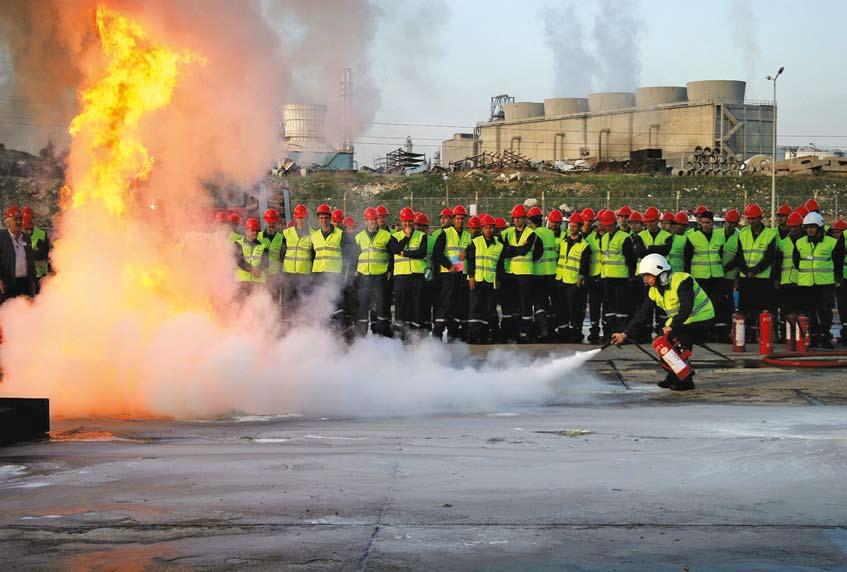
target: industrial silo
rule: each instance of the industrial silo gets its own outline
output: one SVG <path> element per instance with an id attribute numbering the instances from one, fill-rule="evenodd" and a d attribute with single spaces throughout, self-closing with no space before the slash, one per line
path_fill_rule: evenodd
<path id="1" fill-rule="evenodd" d="M 688 101 L 692 102 L 705 101 L 713 101 L 717 102 L 742 104 L 744 102 L 746 82 L 733 80 L 707 80 L 703 81 L 695 81 L 687 83 Z"/>
<path id="2" fill-rule="evenodd" d="M 502 106 L 505 114 L 505 122 L 534 118 L 535 117 L 543 117 L 545 114 L 544 104 L 536 102 L 518 102 L 514 103 L 507 103 Z"/>
<path id="3" fill-rule="evenodd" d="M 558 116 L 582 113 L 588 112 L 589 108 L 588 98 L 551 98 L 544 100 L 544 113 L 546 117 L 554 117 Z"/>
<path id="4" fill-rule="evenodd" d="M 635 95 L 631 92 L 605 92 L 601 93 L 590 94 L 588 97 L 589 108 L 592 113 L 624 109 L 635 107 Z"/>
<path id="5" fill-rule="evenodd" d="M 324 137 L 324 128 L 327 106 L 319 104 L 287 104 L 282 107 L 284 137 L 291 150 L 326 151 L 332 151 L 331 147 Z"/>
<path id="6" fill-rule="evenodd" d="M 688 98 L 686 87 L 670 86 L 658 86 L 654 87 L 644 87 L 636 89 L 635 94 L 635 103 L 638 108 L 652 107 L 661 105 L 686 102 Z"/>

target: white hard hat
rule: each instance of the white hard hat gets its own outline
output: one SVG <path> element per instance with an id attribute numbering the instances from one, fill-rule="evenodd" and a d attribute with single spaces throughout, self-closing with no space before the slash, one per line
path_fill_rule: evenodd
<path id="1" fill-rule="evenodd" d="M 671 266 L 665 257 L 659 254 L 654 253 L 646 255 L 640 262 L 638 268 L 638 274 L 640 275 L 649 274 L 657 277 L 664 273 L 672 270 Z"/>
<path id="2" fill-rule="evenodd" d="M 803 221 L 803 225 L 815 225 L 819 227 L 824 227 L 824 222 L 823 218 L 818 212 L 810 212 L 804 217 Z"/>

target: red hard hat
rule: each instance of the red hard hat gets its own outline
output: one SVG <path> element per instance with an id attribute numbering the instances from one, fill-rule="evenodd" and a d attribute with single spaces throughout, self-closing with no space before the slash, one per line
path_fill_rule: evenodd
<path id="1" fill-rule="evenodd" d="M 476 216 L 473 216 L 469 218 L 468 223 L 468 228 L 481 228 L 481 222 L 480 217 Z"/>
<path id="2" fill-rule="evenodd" d="M 316 211 L 316 214 L 321 215 L 330 215 L 332 214 L 332 210 L 328 204 L 324 203 L 319 206 Z"/>
<path id="3" fill-rule="evenodd" d="M 409 207 L 405 207 L 400 210 L 399 216 L 400 222 L 414 222 L 415 216 L 413 210 Z"/>
<path id="4" fill-rule="evenodd" d="M 776 213 L 778 215 L 784 215 L 786 216 L 791 214 L 792 213 L 792 209 L 789 205 L 784 203 L 785 204 L 780 205 Z"/>
<path id="5" fill-rule="evenodd" d="M 584 221 L 593 222 L 596 218 L 596 214 L 594 210 L 590 208 L 586 208 L 582 211 L 581 215 Z"/>
<path id="6" fill-rule="evenodd" d="M 389 210 L 383 205 L 379 205 L 376 209 L 377 216 L 388 216 L 389 214 Z"/>
<path id="7" fill-rule="evenodd" d="M 241 219 L 240 215 L 236 212 L 232 212 L 229 216 L 229 221 L 236 224 L 240 223 Z"/>
<path id="8" fill-rule="evenodd" d="M 452 210 L 453 217 L 454 216 L 467 216 L 468 212 L 465 207 L 461 205 L 456 205 Z"/>
<path id="9" fill-rule="evenodd" d="M 343 220 L 342 222 L 342 226 L 349 229 L 353 229 L 357 227 L 357 224 L 355 220 L 350 216 L 346 216 Z"/>
<path id="10" fill-rule="evenodd" d="M 525 206 L 518 204 L 520 205 L 515 205 L 511 211 L 511 217 L 514 218 L 527 217 L 527 210 Z"/>
<path id="11" fill-rule="evenodd" d="M 553 222 L 562 222 L 563 220 L 563 216 L 562 214 L 559 210 L 555 209 L 548 214 L 548 221 Z"/>
<path id="12" fill-rule="evenodd" d="M 443 208 L 440 213 L 440 217 L 452 217 L 453 215 L 452 209 L 448 208 Z"/>
<path id="13" fill-rule="evenodd" d="M 763 212 L 761 208 L 756 204 L 750 204 L 745 208 L 744 215 L 747 219 L 754 218 L 758 218 L 763 216 Z"/>
<path id="14" fill-rule="evenodd" d="M 279 213 L 274 209 L 267 209 L 263 215 L 263 219 L 268 223 L 274 223 L 279 222 Z"/>
<path id="15" fill-rule="evenodd" d="M 633 211 L 629 217 L 629 221 L 634 222 L 643 222 L 643 218 L 640 212 L 636 211 Z"/>
<path id="16" fill-rule="evenodd" d="M 341 224 L 344 218 L 344 214 L 342 210 L 338 209 L 333 210 L 333 211 L 331 215 L 331 219 L 333 223 L 337 224 Z"/>
<path id="17" fill-rule="evenodd" d="M 787 226 L 802 226 L 803 218 L 800 214 L 796 212 L 792 212 L 787 219 Z"/>
<path id="18" fill-rule="evenodd" d="M 220 211 L 216 213 L 214 221 L 217 223 L 228 223 L 229 221 L 229 216 L 226 212 Z"/>
<path id="19" fill-rule="evenodd" d="M 617 212 L 617 216 L 621 216 L 628 217 L 632 214 L 632 209 L 627 205 L 622 206 Z"/>
<path id="20" fill-rule="evenodd" d="M 808 213 L 809 215 L 809 210 L 804 206 L 800 205 L 794 210 L 801 215 L 803 217 L 805 217 Z"/>
<path id="21" fill-rule="evenodd" d="M 33 219 L 31 215 L 24 215 L 22 219 L 22 225 L 24 229 L 29 230 L 33 229 L 34 227 L 34 223 Z"/>
<path id="22" fill-rule="evenodd" d="M 679 211 L 675 216 L 675 223 L 681 225 L 688 225 L 689 221 L 688 214 L 683 211 Z"/>
<path id="23" fill-rule="evenodd" d="M 695 208 L 694 213 L 697 217 L 698 216 L 708 211 L 708 208 L 704 205 L 700 204 L 702 205 L 699 205 Z"/>
<path id="24" fill-rule="evenodd" d="M 430 222 L 429 218 L 426 213 L 421 212 L 416 215 L 415 219 L 415 223 L 419 225 L 425 225 L 429 226 Z"/>
<path id="25" fill-rule="evenodd" d="M 34 212 L 32 208 L 28 206 L 24 206 L 21 210 L 21 212 L 22 216 L 27 217 L 27 216 L 32 217 L 34 216 Z"/>
<path id="26" fill-rule="evenodd" d="M 257 231 L 257 232 L 261 230 L 261 226 L 259 221 L 256 217 L 252 217 L 247 219 L 245 223 L 245 229 L 252 231 Z"/>
<path id="27" fill-rule="evenodd" d="M 376 221 L 378 216 L 376 208 L 369 207 L 364 210 L 363 215 L 363 220 L 368 221 Z"/>
<path id="28" fill-rule="evenodd" d="M 820 205 L 818 201 L 814 198 L 810 198 L 805 202 L 804 207 L 809 211 L 820 211 Z"/>
<path id="29" fill-rule="evenodd" d="M 480 218 L 480 222 L 481 226 L 495 226 L 496 223 L 494 217 L 488 214 L 483 214 Z"/>
<path id="30" fill-rule="evenodd" d="M 539 207 L 535 206 L 531 208 L 528 210 L 527 215 L 529 217 L 543 216 L 543 212 Z"/>
<path id="31" fill-rule="evenodd" d="M 295 218 L 304 219 L 308 217 L 308 210 L 306 206 L 301 204 L 295 206 L 293 214 Z"/>
<path id="32" fill-rule="evenodd" d="M 834 222 L 831 228 L 835 230 L 839 230 L 843 231 L 843 230 L 847 229 L 847 222 L 841 219 L 838 219 L 838 220 Z"/>
<path id="33" fill-rule="evenodd" d="M 575 212 L 570 215 L 568 223 L 576 223 L 582 225 L 584 221 L 583 218 L 579 212 Z"/>
<path id="34" fill-rule="evenodd" d="M 495 220 L 495 227 L 498 229 L 505 229 L 509 226 L 505 218 L 500 217 L 496 217 Z"/>
<path id="35" fill-rule="evenodd" d="M 673 212 L 669 211 L 666 211 L 662 214 L 661 221 L 666 222 L 675 222 L 675 216 Z"/>
<path id="36" fill-rule="evenodd" d="M 660 217 L 660 211 L 655 207 L 650 207 L 645 210 L 643 217 L 643 221 L 646 222 L 658 221 Z"/>
<path id="37" fill-rule="evenodd" d="M 740 221 L 740 212 L 736 209 L 730 209 L 724 214 L 724 218 L 726 222 L 736 223 Z"/>
<path id="38" fill-rule="evenodd" d="M 16 206 L 12 206 L 7 208 L 5 214 L 5 218 L 15 218 L 20 215 L 20 209 Z"/>
<path id="39" fill-rule="evenodd" d="M 609 210 L 604 210 L 599 214 L 598 218 L 599 222 L 605 226 L 613 226 L 616 222 L 616 218 L 615 213 Z"/>

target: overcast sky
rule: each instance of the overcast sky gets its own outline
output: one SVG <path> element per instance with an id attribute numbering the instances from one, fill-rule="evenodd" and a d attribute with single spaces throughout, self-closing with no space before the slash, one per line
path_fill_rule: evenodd
<path id="1" fill-rule="evenodd" d="M 574 83 L 585 85 L 584 73 L 572 83 L 556 75 L 557 61 L 577 59 L 616 73 L 601 73 L 591 85 L 597 90 L 627 89 L 620 81 L 636 83 L 630 86 L 684 85 L 689 81 L 707 79 L 747 80 L 747 100 L 772 100 L 772 84 L 764 78 L 784 65 L 785 71 L 778 81 L 779 143 L 847 147 L 847 74 L 844 24 L 847 20 L 847 2 L 842 0 L 790 1 L 711 0 L 691 2 L 675 0 L 644 0 L 615 5 L 542 1 L 464 0 L 433 4 L 429 20 L 420 23 L 428 32 L 427 51 L 396 43 L 396 34 L 379 34 L 374 50 L 374 70 L 382 88 L 382 106 L 374 122 L 429 124 L 466 126 L 469 131 L 476 121 L 487 119 L 490 96 L 506 92 L 521 101 L 541 101 L 548 97 L 588 95 L 568 92 Z M 418 149 L 431 154 L 441 140 L 462 129 L 373 125 L 356 148 L 359 164 L 371 164 L 373 156 L 397 146 L 409 134 L 418 142 Z M 414 83 L 396 73 L 398 57 L 404 59 L 416 77 Z M 568 6 L 573 5 L 571 15 L 580 25 L 575 29 L 568 22 Z M 601 29 L 607 21 L 620 26 L 613 31 Z M 582 42 L 563 41 L 581 33 Z M 550 43 L 550 31 L 557 37 L 556 49 Z M 391 9 L 391 0 L 384 1 L 386 11 Z M 605 42 L 597 47 L 597 33 Z M 388 46 L 379 38 L 391 38 Z"/>

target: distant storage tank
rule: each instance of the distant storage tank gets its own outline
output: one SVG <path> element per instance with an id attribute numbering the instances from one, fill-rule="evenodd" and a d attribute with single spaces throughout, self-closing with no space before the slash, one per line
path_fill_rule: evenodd
<path id="1" fill-rule="evenodd" d="M 686 87 L 668 86 L 658 86 L 656 87 L 644 87 L 636 89 L 635 94 L 636 107 L 642 108 L 647 107 L 653 107 L 658 105 L 687 102 L 688 96 Z"/>
<path id="2" fill-rule="evenodd" d="M 688 100 L 693 102 L 698 101 L 712 101 L 730 103 L 743 103 L 745 95 L 746 82 L 742 81 L 728 80 L 708 80 L 704 81 L 695 81 L 687 83 L 688 96 Z"/>
<path id="3" fill-rule="evenodd" d="M 588 97 L 589 108 L 591 112 L 599 112 L 630 108 L 635 107 L 635 95 L 630 92 L 608 92 L 591 94 Z"/>
<path id="4" fill-rule="evenodd" d="M 544 113 L 546 117 L 551 117 L 588 112 L 589 108 L 589 103 L 587 98 L 552 98 L 544 100 Z"/>
<path id="5" fill-rule="evenodd" d="M 327 105 L 315 104 L 287 104 L 282 107 L 284 134 L 286 138 L 323 138 L 324 134 L 324 126 L 327 109 Z"/>
<path id="6" fill-rule="evenodd" d="M 545 114 L 544 104 L 536 102 L 517 102 L 515 103 L 507 103 L 503 105 L 506 122 L 510 121 L 526 119 L 537 117 L 543 117 Z"/>

